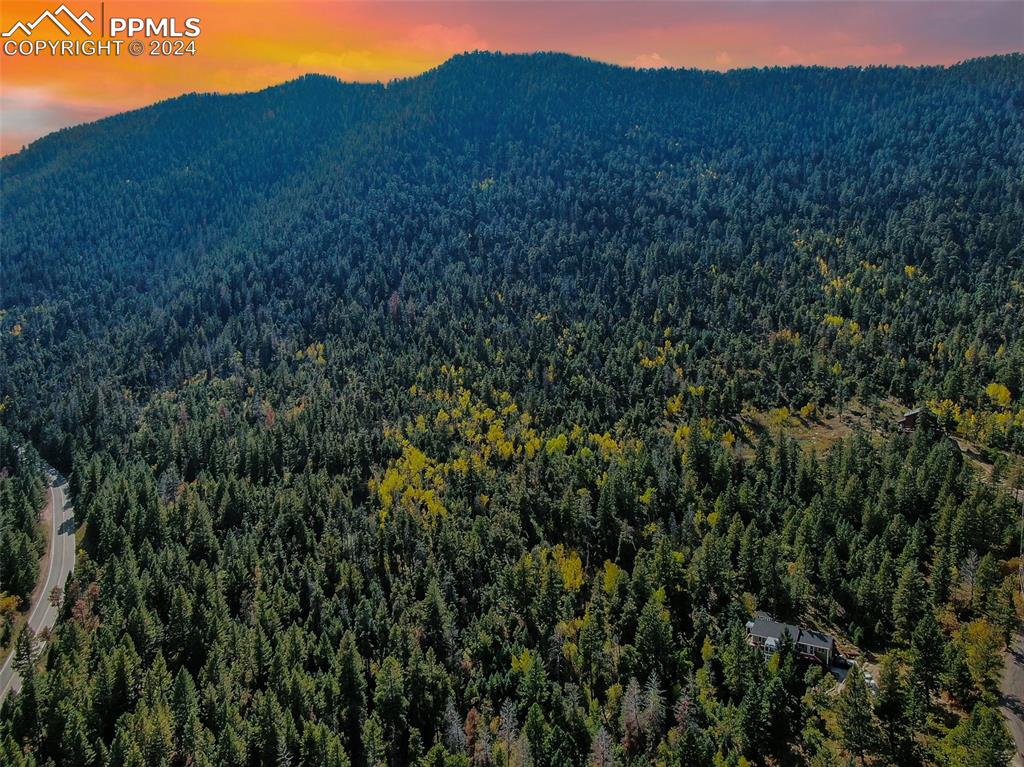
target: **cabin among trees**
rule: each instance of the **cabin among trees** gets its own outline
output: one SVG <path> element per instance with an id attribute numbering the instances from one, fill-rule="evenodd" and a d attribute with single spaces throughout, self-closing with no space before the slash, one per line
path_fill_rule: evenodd
<path id="1" fill-rule="evenodd" d="M 916 427 L 922 415 L 923 409 L 919 407 L 905 412 L 897 421 L 897 425 L 902 431 L 909 432 L 913 431 Z"/>
<path id="2" fill-rule="evenodd" d="M 834 639 L 829 635 L 799 626 L 776 621 L 764 613 L 758 613 L 753 620 L 747 623 L 749 641 L 752 646 L 760 648 L 766 657 L 778 651 L 786 636 L 792 641 L 797 652 L 803 658 L 820 662 L 827 668 L 831 667 L 836 651 Z"/>
<path id="3" fill-rule="evenodd" d="M 907 411 L 896 421 L 896 424 L 901 431 L 908 433 L 913 432 L 919 425 L 928 428 L 936 428 L 938 424 L 936 417 L 928 408 L 918 407 Z"/>

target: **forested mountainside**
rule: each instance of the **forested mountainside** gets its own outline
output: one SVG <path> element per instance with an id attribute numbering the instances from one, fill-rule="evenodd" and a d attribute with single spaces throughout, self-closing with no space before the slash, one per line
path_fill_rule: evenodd
<path id="1" fill-rule="evenodd" d="M 0 709 L 0 760 L 16 765 L 668 765 L 1005 764 L 1012 747 L 994 704 L 1003 645 L 1017 625 L 1013 571 L 1019 515 L 1000 475 L 1024 450 L 1024 56 L 1012 55 L 939 68 L 630 71 L 565 56 L 470 54 L 413 79 L 366 87 L 312 76 L 252 95 L 190 96 L 50 136 L 0 162 L 4 226 L 0 385 L 5 423 L 71 475 L 83 549 L 45 665 L 24 668 L 24 691 Z M 856 667 L 842 686 L 786 643 L 768 660 L 747 644 L 745 624 L 756 610 L 835 634 L 843 648 L 881 658 L 876 692 Z M 855 403 L 869 410 L 884 402 L 925 408 L 913 433 L 857 431 L 818 451 L 763 423 L 830 418 Z M 950 433 L 999 458 L 991 478 L 974 472 Z"/>
<path id="2" fill-rule="evenodd" d="M 24 446 L 0 426 L 0 647 L 8 645 L 17 608 L 24 603 L 35 587 L 38 574 L 36 563 L 42 549 L 42 539 L 38 528 L 39 512 L 44 500 L 42 472 L 35 449 Z"/>

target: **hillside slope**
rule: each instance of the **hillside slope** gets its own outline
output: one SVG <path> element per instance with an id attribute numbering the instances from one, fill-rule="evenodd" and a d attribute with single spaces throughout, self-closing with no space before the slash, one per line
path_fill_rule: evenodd
<path id="1" fill-rule="evenodd" d="M 45 422 L 81 423 L 90 419 L 59 412 L 104 384 L 135 389 L 178 382 L 202 370 L 225 370 L 234 349 L 267 365 L 275 344 L 298 348 L 332 333 L 390 344 L 383 307 L 394 290 L 420 308 L 425 336 L 457 319 L 492 336 L 509 332 L 503 312 L 522 318 L 541 312 L 588 324 L 602 346 L 636 338 L 655 314 L 675 332 L 697 379 L 727 374 L 743 402 L 798 405 L 861 393 L 893 394 L 909 402 L 931 395 L 972 403 L 993 379 L 1019 392 L 1022 364 L 1019 325 L 1022 226 L 1020 56 L 981 60 L 946 69 L 795 69 L 717 73 L 625 70 L 559 55 L 513 56 L 478 54 L 458 57 L 432 72 L 382 88 L 313 77 L 245 96 L 189 96 L 48 137 L 2 163 L 5 339 L 2 387 L 18 417 L 38 432 Z M 780 333 L 800 333 L 803 348 L 770 348 Z M 857 323 L 857 334 L 821 321 L 826 315 Z M 509 295 L 504 312 L 487 305 L 496 290 Z M 71 374 L 51 377 L 60 360 L 73 360 Z M 87 345 L 99 354 L 66 354 Z"/>
<path id="2" fill-rule="evenodd" d="M 6 425 L 70 475 L 80 547 L 45 664 L 22 664 L 23 690 L 0 706 L 0 763 L 17 767 L 177 765 L 387 767 L 650 765 L 1005 764 L 1013 748 L 995 703 L 1003 647 L 1019 623 L 1015 601 L 1020 526 L 1006 451 L 1024 454 L 1024 56 L 995 57 L 946 68 L 780 69 L 723 73 L 627 70 L 565 56 L 471 54 L 385 88 L 312 77 L 244 96 L 189 96 L 54 135 L 1 162 L 3 289 L 0 323 L 0 405 Z M 771 660 L 749 642 L 746 623 L 758 612 L 832 636 L 838 650 L 878 665 L 876 698 L 856 666 L 843 683 L 783 637 Z M 809 429 L 840 426 L 818 451 L 802 449 L 780 426 L 798 417 Z M 990 459 L 991 480 L 978 477 L 948 434 L 958 431 Z M 914 429 L 902 430 L 877 414 L 922 403 Z M 26 552 L 4 570 L 28 573 Z"/>

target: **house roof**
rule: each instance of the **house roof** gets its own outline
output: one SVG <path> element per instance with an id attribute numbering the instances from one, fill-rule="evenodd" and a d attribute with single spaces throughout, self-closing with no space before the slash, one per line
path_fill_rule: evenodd
<path id="1" fill-rule="evenodd" d="M 763 616 L 759 616 L 755 618 L 751 627 L 751 633 L 762 638 L 779 640 L 782 639 L 783 635 L 788 633 L 795 643 L 800 633 L 800 628 L 789 624 L 778 622 Z"/>
<path id="2" fill-rule="evenodd" d="M 832 637 L 824 633 L 808 629 L 801 629 L 800 637 L 798 641 L 809 646 L 826 649 L 831 649 L 834 645 L 834 641 Z"/>
<path id="3" fill-rule="evenodd" d="M 796 644 L 802 644 L 813 648 L 832 649 L 834 645 L 834 641 L 832 637 L 824 633 L 785 623 L 778 622 L 763 614 L 758 614 L 749 625 L 750 634 L 766 640 L 780 641 L 784 635 L 788 634 Z"/>

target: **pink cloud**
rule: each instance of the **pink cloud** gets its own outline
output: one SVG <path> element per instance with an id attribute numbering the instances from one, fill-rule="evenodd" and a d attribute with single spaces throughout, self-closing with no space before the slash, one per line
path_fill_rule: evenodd
<path id="1" fill-rule="evenodd" d="M 906 46 L 900 43 L 874 44 L 852 42 L 846 45 L 830 46 L 826 51 L 814 50 L 800 50 L 788 45 L 781 45 L 776 52 L 776 63 L 784 65 L 804 65 L 827 64 L 835 66 L 875 64 L 879 62 L 900 60 L 907 53 Z"/>
<path id="2" fill-rule="evenodd" d="M 673 65 L 657 52 L 653 52 L 639 55 L 629 62 L 629 66 L 637 68 L 668 68 Z"/>
<path id="3" fill-rule="evenodd" d="M 778 48 L 776 55 L 777 62 L 786 65 L 807 65 L 815 63 L 815 54 L 799 51 L 787 45 L 783 45 Z"/>
<path id="4" fill-rule="evenodd" d="M 484 50 L 490 47 L 486 39 L 480 36 L 472 25 L 465 24 L 456 26 L 445 25 L 440 23 L 429 23 L 416 26 L 409 30 L 405 39 L 415 49 L 432 53 L 441 53 L 448 55 L 475 50 Z"/>
<path id="5" fill-rule="evenodd" d="M 45 87 L 7 85 L 0 92 L 0 155 L 16 151 L 42 135 L 56 128 L 91 121 L 110 113 L 105 104 L 72 100 Z"/>

